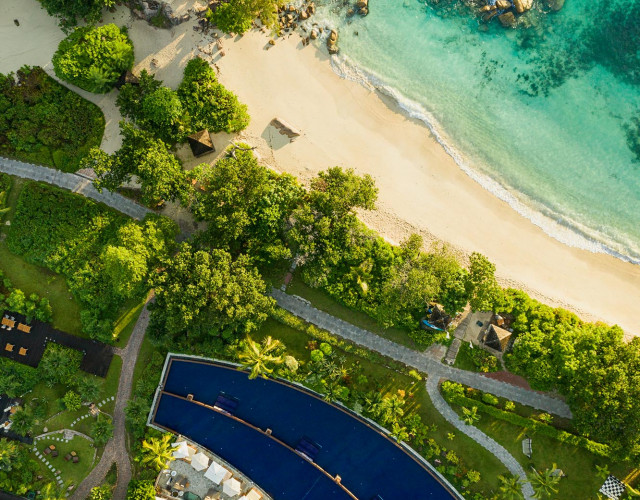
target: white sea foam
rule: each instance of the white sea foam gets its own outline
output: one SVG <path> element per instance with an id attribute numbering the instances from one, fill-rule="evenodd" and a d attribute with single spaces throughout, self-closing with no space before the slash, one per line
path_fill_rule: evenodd
<path id="1" fill-rule="evenodd" d="M 634 264 L 640 264 L 640 253 L 632 250 L 631 243 L 627 246 L 611 240 L 601 233 L 558 213 L 553 212 L 547 207 L 524 195 L 471 167 L 462 152 L 458 151 L 442 129 L 433 115 L 426 110 L 421 104 L 409 99 L 394 88 L 388 85 L 378 76 L 358 66 L 347 55 L 332 55 L 331 65 L 335 73 L 345 79 L 359 83 L 369 90 L 380 92 L 392 98 L 409 117 L 422 121 L 445 150 L 468 176 L 501 200 L 507 203 L 518 213 L 540 228 L 549 236 L 568 246 L 585 250 L 594 253 L 604 253 Z"/>

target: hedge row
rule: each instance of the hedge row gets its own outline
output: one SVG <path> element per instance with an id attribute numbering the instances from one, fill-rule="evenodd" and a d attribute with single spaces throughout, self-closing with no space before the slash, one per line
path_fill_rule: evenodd
<path id="1" fill-rule="evenodd" d="M 290 327 L 305 333 L 316 340 L 327 343 L 341 350 L 368 360 L 374 363 L 382 365 L 403 373 L 408 373 L 409 368 L 401 363 L 376 352 L 359 346 L 351 342 L 338 337 L 325 330 L 319 328 L 315 326 L 279 307 L 276 307 L 271 315 L 275 320 Z"/>
<path id="2" fill-rule="evenodd" d="M 581 447 L 594 454 L 604 457 L 610 457 L 610 449 L 608 445 L 603 444 L 592 441 L 584 437 L 575 435 L 538 421 L 499 409 L 462 395 L 442 393 L 448 402 L 466 407 L 477 407 L 478 411 L 485 413 L 493 417 L 524 428 L 531 433 L 535 433 L 555 439 L 561 442 Z"/>

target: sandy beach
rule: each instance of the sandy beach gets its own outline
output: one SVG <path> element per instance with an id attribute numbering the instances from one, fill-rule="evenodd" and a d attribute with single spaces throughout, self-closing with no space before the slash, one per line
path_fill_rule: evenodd
<path id="1" fill-rule="evenodd" d="M 569 247 L 553 239 L 467 176 L 421 123 L 404 116 L 391 101 L 353 82 L 341 79 L 332 71 L 327 54 L 315 47 L 303 47 L 298 36 L 292 36 L 269 48 L 267 35 L 256 31 L 241 37 L 223 39 L 225 57 L 221 57 L 211 39 L 193 30 L 193 20 L 170 30 L 159 30 L 131 17 L 127 10 L 121 8 L 103 20 L 128 26 L 135 48 L 136 70 L 151 69 L 169 85 L 175 88 L 182 78 L 182 69 L 191 56 L 202 55 L 220 70 L 220 80 L 248 104 L 252 122 L 240 138 L 254 146 L 264 163 L 307 181 L 319 171 L 337 165 L 373 175 L 380 190 L 377 212 L 363 214 L 363 220 L 391 241 L 398 242 L 412 232 L 422 233 L 426 241 L 444 240 L 463 255 L 477 250 L 493 261 L 502 284 L 522 288 L 544 302 L 573 310 L 586 319 L 599 319 L 622 326 L 630 335 L 640 335 L 640 317 L 635 313 L 640 299 L 640 267 L 609 256 Z M 39 64 L 51 72 L 50 59 L 64 35 L 34 0 L 4 0 L 5 14 L 0 22 L 0 72 L 16 71 L 22 64 Z M 108 152 L 117 149 L 119 142 L 117 124 L 119 120 L 114 93 L 88 97 L 104 109 L 108 124 L 103 146 Z M 303 136 L 291 144 L 268 125 L 274 117 L 282 118 L 302 131 Z M 213 138 L 219 152 L 229 140 L 228 135 Z M 175 11 L 185 11 L 194 2 L 174 1 Z M 21 27 L 14 26 L 13 19 L 19 18 Z"/>

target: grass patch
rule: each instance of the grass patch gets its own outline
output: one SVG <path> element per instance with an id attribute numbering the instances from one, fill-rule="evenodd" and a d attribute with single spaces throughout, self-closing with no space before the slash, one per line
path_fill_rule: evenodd
<path id="1" fill-rule="evenodd" d="M 52 439 L 44 438 L 38 441 L 37 448 L 41 453 L 44 449 L 50 445 L 55 445 L 60 456 L 53 458 L 48 454 L 48 459 L 54 468 L 60 471 L 62 480 L 66 483 L 69 482 L 77 486 L 88 474 L 92 469 L 94 465 L 94 461 L 95 449 L 92 443 L 86 439 L 75 435 L 74 438 L 68 442 L 60 441 L 56 441 Z M 72 451 L 75 451 L 79 458 L 79 462 L 74 464 L 70 461 L 67 461 L 63 458 Z M 40 461 L 33 452 L 33 459 Z"/>
<path id="2" fill-rule="evenodd" d="M 541 471 L 551 467 L 555 463 L 568 476 L 560 481 L 558 498 L 596 499 L 598 490 L 604 481 L 596 475 L 596 465 L 601 466 L 607 464 L 612 474 L 619 478 L 624 478 L 628 476 L 631 468 L 629 464 L 608 462 L 605 458 L 592 454 L 582 448 L 561 442 L 545 436 L 537 435 L 532 436 L 532 459 L 528 459 L 522 452 L 521 442 L 525 437 L 526 432 L 523 428 L 504 421 L 494 420 L 483 414 L 475 426 L 504 446 L 523 467 L 528 474 L 532 466 Z M 454 409 L 461 415 L 461 408 L 457 405 L 453 405 Z"/>
<path id="3" fill-rule="evenodd" d="M 10 252 L 6 245 L 3 241 L 0 245 L 0 266 L 7 277 L 11 280 L 15 287 L 21 290 L 27 295 L 34 293 L 49 300 L 53 311 L 53 318 L 52 322 L 54 327 L 65 332 L 82 337 L 89 337 L 82 333 L 80 317 L 80 307 L 71 293 L 63 276 L 47 269 L 27 262 L 20 257 Z"/>
<path id="4" fill-rule="evenodd" d="M 362 312 L 353 310 L 345 306 L 338 303 L 324 291 L 312 288 L 305 284 L 300 277 L 299 274 L 295 274 L 287 289 L 287 293 L 297 295 L 310 301 L 315 308 L 328 313 L 361 328 L 369 331 L 387 339 L 415 350 L 420 350 L 413 340 L 411 339 L 406 331 L 398 328 L 391 328 L 385 329 L 372 318 Z"/>
<path id="5" fill-rule="evenodd" d="M 501 366 L 499 360 L 494 356 L 479 347 L 471 348 L 468 342 L 462 342 L 455 362 L 454 367 L 469 371 L 478 372 L 494 372 L 500 370 Z"/>
<path id="6" fill-rule="evenodd" d="M 146 301 L 146 297 L 141 299 L 130 299 L 123 307 L 120 315 L 115 322 L 114 327 L 113 335 L 116 340 L 114 343 L 115 346 L 124 348 L 127 344 Z"/>

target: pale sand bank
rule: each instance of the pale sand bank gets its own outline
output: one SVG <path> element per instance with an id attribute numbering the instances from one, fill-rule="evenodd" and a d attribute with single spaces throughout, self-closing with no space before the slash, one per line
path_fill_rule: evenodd
<path id="1" fill-rule="evenodd" d="M 268 38 L 259 32 L 224 40 L 225 57 L 215 56 L 215 47 L 192 29 L 193 21 L 169 30 L 158 30 L 141 21 L 134 21 L 123 8 L 104 18 L 128 26 L 135 46 L 136 70 L 153 69 L 165 83 L 175 88 L 181 79 L 183 66 L 194 55 L 207 56 L 197 49 L 213 50 L 213 60 L 221 72 L 219 79 L 249 105 L 252 122 L 241 138 L 257 147 L 262 160 L 279 170 L 289 172 L 306 181 L 319 171 L 335 165 L 354 168 L 357 172 L 372 174 L 380 190 L 378 212 L 363 215 L 366 222 L 390 240 L 398 242 L 412 231 L 421 232 L 428 240 L 439 239 L 449 243 L 463 253 L 482 252 L 496 264 L 502 284 L 523 288 L 547 303 L 564 306 L 579 313 L 586 319 L 600 319 L 620 325 L 630 333 L 640 334 L 640 317 L 636 312 L 640 297 L 640 267 L 610 257 L 568 247 L 553 239 L 463 173 L 422 124 L 407 118 L 394 106 L 356 83 L 340 79 L 331 69 L 326 55 L 312 47 L 302 48 L 297 36 L 279 42 L 272 49 L 266 50 Z M 4 14 L 0 23 L 0 73 L 15 70 L 24 64 L 39 64 L 51 71 L 50 59 L 63 34 L 34 0 L 3 0 Z M 117 126 L 119 119 L 113 92 L 104 96 L 90 96 L 105 111 L 107 126 L 103 147 L 110 152 L 118 148 L 119 140 Z M 277 115 L 303 131 L 303 136 L 292 144 L 277 135 L 269 123 Z M 214 137 L 218 151 L 228 143 L 229 136 Z M 193 3 L 182 0 L 173 3 L 179 12 Z M 20 18 L 21 28 L 13 25 L 13 17 Z M 153 59 L 157 60 L 157 68 L 151 68 Z M 191 160 L 186 167 L 199 163 Z"/>

